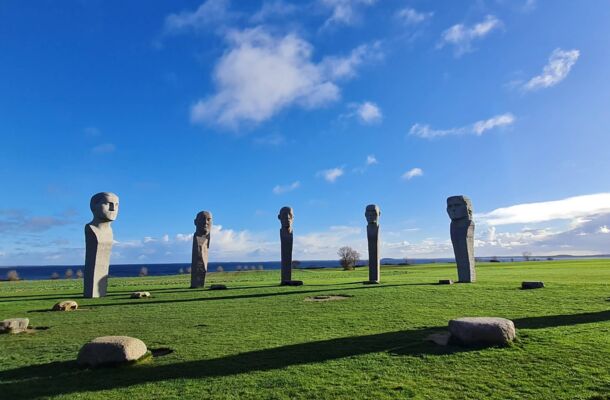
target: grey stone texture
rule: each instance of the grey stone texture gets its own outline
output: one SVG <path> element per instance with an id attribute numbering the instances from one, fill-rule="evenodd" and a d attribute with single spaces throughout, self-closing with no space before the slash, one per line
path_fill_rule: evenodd
<path id="1" fill-rule="evenodd" d="M 0 322 L 0 333 L 8 333 L 15 334 L 25 332 L 27 331 L 29 324 L 29 318 L 12 318 L 10 319 L 6 319 Z"/>
<path id="2" fill-rule="evenodd" d="M 136 292 L 132 292 L 130 295 L 130 298 L 137 299 L 146 298 L 150 298 L 152 297 L 150 292 L 144 291 L 140 291 Z"/>
<path id="3" fill-rule="evenodd" d="M 380 250 L 381 244 L 379 232 L 379 226 L 380 208 L 374 204 L 366 206 L 365 215 L 367 222 L 368 257 L 369 275 L 369 279 L 368 283 L 380 283 Z"/>
<path id="4" fill-rule="evenodd" d="M 292 281 L 292 262 L 293 240 L 293 227 L 294 213 L 291 207 L 286 206 L 281 208 L 278 215 L 281 225 L 280 233 L 281 247 L 281 284 L 286 285 Z"/>
<path id="5" fill-rule="evenodd" d="M 53 306 L 52 311 L 75 311 L 79 308 L 77 302 L 70 300 L 65 300 L 67 301 L 62 301 L 57 303 Z"/>
<path id="6" fill-rule="evenodd" d="M 474 250 L 474 233 L 475 225 L 473 219 L 473 212 L 471 200 L 465 196 L 452 196 L 447 199 L 447 213 L 451 219 L 450 232 L 458 273 L 458 281 L 462 283 L 471 283 L 476 281 L 475 261 Z"/>
<path id="7" fill-rule="evenodd" d="M 125 336 L 106 336 L 96 338 L 82 347 L 79 352 L 77 359 L 78 365 L 89 367 L 119 365 L 139 360 L 147 353 L 147 348 L 143 341 L 136 338 Z"/>
<path id="8" fill-rule="evenodd" d="M 196 230 L 193 236 L 191 271 L 191 288 L 200 288 L 204 287 L 208 266 L 208 259 L 211 233 L 213 222 L 212 214 L 208 211 L 200 211 L 197 215 L 194 221 L 196 228 Z"/>
<path id="9" fill-rule="evenodd" d="M 521 287 L 523 289 L 535 289 L 544 288 L 544 283 L 540 281 L 523 281 Z"/>
<path id="10" fill-rule="evenodd" d="M 451 340 L 464 345 L 507 345 L 515 339 L 516 333 L 514 323 L 510 320 L 504 318 L 490 317 L 466 317 L 450 320 L 448 324 L 451 336 Z"/>
<path id="11" fill-rule="evenodd" d="M 102 192 L 94 195 L 90 201 L 90 208 L 93 214 L 93 220 L 85 226 L 85 235 L 86 249 L 84 279 L 84 297 L 89 298 L 105 297 L 107 289 L 110 259 L 113 241 L 113 234 L 111 223 L 117 218 L 119 205 L 119 199 L 117 195 L 109 192 Z"/>

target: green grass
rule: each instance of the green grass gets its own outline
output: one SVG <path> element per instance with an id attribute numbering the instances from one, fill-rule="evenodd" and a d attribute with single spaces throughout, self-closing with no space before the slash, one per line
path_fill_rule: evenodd
<path id="1" fill-rule="evenodd" d="M 581 261 L 484 264 L 478 265 L 478 284 L 434 285 L 441 278 L 456 278 L 455 266 L 445 264 L 382 268 L 382 285 L 362 285 L 368 271 L 298 270 L 292 275 L 306 283 L 301 287 L 278 287 L 279 271 L 210 274 L 209 283 L 224 283 L 231 288 L 225 291 L 188 290 L 188 276 L 111 279 L 108 298 L 82 300 L 79 280 L 0 282 L 0 318 L 28 317 L 34 327 L 50 327 L 31 334 L 0 335 L 0 398 L 155 399 L 159 398 L 337 399 L 610 399 L 610 260 Z M 519 339 L 512 347 L 476 349 L 437 346 L 423 340 L 429 333 L 445 329 L 449 319 L 462 316 L 501 316 L 515 321 Z M 90 339 L 105 335 L 130 335 L 141 339 L 152 349 L 170 346 L 175 352 L 150 362 L 114 369 L 79 370 L 73 363 L 80 347 Z M 69 313 L 47 312 L 57 300 L 76 299 L 83 310 Z M 337 294 L 353 296 L 346 300 L 320 303 L 303 301 L 307 296 Z M 543 280 L 547 287 L 539 290 L 519 290 L 522 280 Z M 151 291 L 153 299 L 129 300 L 129 292 L 136 290 Z"/>

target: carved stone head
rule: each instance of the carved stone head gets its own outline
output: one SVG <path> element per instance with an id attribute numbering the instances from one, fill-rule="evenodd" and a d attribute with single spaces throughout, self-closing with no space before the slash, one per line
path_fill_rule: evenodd
<path id="1" fill-rule="evenodd" d="M 472 220 L 473 216 L 473 212 L 471 200 L 465 196 L 461 195 L 459 196 L 452 196 L 447 198 L 447 212 L 452 221 L 461 220 Z"/>
<path id="2" fill-rule="evenodd" d="M 92 196 L 90 202 L 90 208 L 93 214 L 93 222 L 109 222 L 113 221 L 117 218 L 119 206 L 119 199 L 116 194 L 108 192 L 101 192 Z"/>
<path id="3" fill-rule="evenodd" d="M 200 236 L 209 235 L 211 231 L 212 227 L 213 220 L 212 215 L 209 211 L 200 211 L 196 216 L 194 223 L 196 227 L 196 235 Z"/>
<path id="4" fill-rule="evenodd" d="M 378 225 L 379 221 L 379 217 L 381 213 L 380 210 L 379 206 L 378 206 L 374 204 L 370 204 L 372 205 L 367 205 L 365 212 L 365 216 L 367 220 L 368 224 L 373 224 Z"/>
<path id="5" fill-rule="evenodd" d="M 293 209 L 290 207 L 286 206 L 281 208 L 278 215 L 278 219 L 280 220 L 282 228 L 290 230 L 292 230 L 292 226 L 294 217 Z"/>

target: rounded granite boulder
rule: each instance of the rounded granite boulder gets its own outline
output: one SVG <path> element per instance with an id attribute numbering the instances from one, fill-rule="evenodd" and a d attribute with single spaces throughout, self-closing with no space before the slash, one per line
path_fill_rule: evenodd
<path id="1" fill-rule="evenodd" d="M 77 363 L 82 366 L 88 367 L 109 366 L 121 365 L 139 360 L 147 354 L 147 348 L 143 341 L 136 338 L 125 336 L 105 336 L 96 338 L 83 346 L 79 352 L 77 359 Z"/>
<path id="2" fill-rule="evenodd" d="M 29 318 L 12 318 L 10 319 L 6 319 L 0 322 L 0 333 L 9 333 L 13 334 L 25 332 L 27 331 L 29 324 Z"/>
<path id="3" fill-rule="evenodd" d="M 78 305 L 75 301 L 69 300 L 65 300 L 67 301 L 62 301 L 57 303 L 53 306 L 52 311 L 74 311 L 78 309 Z"/>
<path id="4" fill-rule="evenodd" d="M 466 345 L 506 345 L 512 342 L 516 338 L 516 333 L 514 323 L 510 320 L 504 318 L 490 317 L 468 317 L 455 319 L 449 321 L 449 329 L 451 336 L 451 340 Z"/>
<path id="5" fill-rule="evenodd" d="M 142 291 L 138 291 L 140 292 L 132 292 L 130 296 L 132 298 L 137 299 L 146 298 L 150 298 L 152 297 L 150 293 L 151 292 Z"/>

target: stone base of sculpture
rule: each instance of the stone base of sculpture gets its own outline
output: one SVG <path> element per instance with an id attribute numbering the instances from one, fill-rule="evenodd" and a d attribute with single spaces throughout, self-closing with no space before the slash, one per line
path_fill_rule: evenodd
<path id="1" fill-rule="evenodd" d="M 378 281 L 372 280 L 368 280 L 370 281 L 365 281 L 362 283 L 366 285 L 371 284 L 380 284 L 380 282 Z"/>
<path id="2" fill-rule="evenodd" d="M 89 298 L 97 298 L 106 296 L 109 271 L 109 264 L 113 241 L 113 236 L 112 231 L 109 227 L 105 229 L 101 229 L 91 224 L 85 225 L 85 232 L 86 250 L 84 276 L 84 297 Z"/>
<path id="3" fill-rule="evenodd" d="M 297 280 L 285 280 L 287 281 L 282 281 L 280 285 L 283 286 L 301 286 L 303 285 L 303 281 Z"/>

